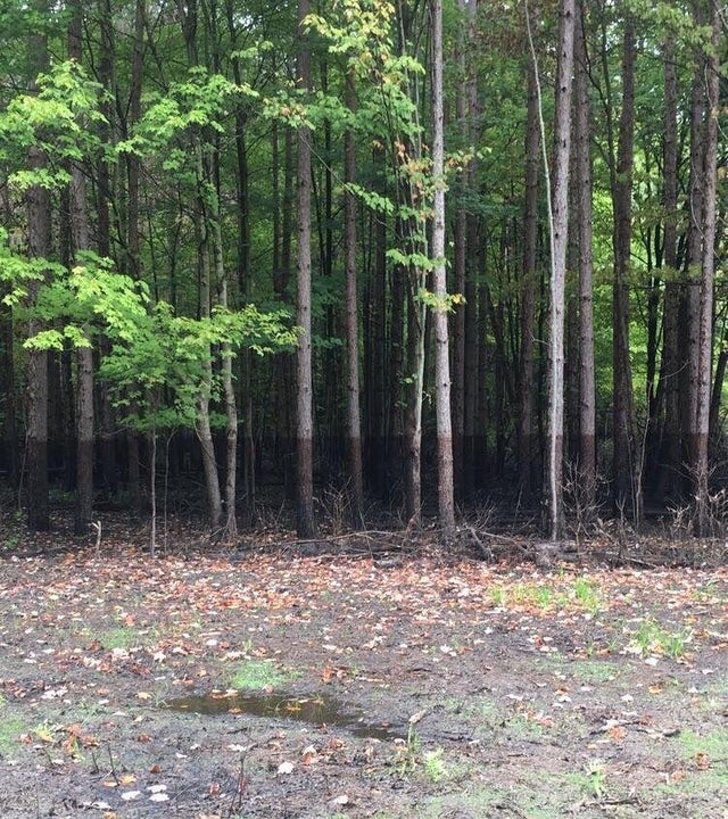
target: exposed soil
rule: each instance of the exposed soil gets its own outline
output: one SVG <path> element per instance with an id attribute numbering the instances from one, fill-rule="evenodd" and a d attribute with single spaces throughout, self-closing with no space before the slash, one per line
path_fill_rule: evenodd
<path id="1" fill-rule="evenodd" d="M 553 819 L 572 817 L 728 818 L 728 571 L 718 569 L 610 569 L 574 560 L 538 570 L 532 562 L 455 559 L 433 548 L 416 554 L 302 555 L 282 549 L 208 553 L 190 550 L 181 533 L 166 555 L 153 559 L 120 529 L 100 546 L 29 557 L 24 543 L 5 541 L 0 575 L 0 817 L 188 817 L 199 819 L 238 817 L 478 817 Z"/>

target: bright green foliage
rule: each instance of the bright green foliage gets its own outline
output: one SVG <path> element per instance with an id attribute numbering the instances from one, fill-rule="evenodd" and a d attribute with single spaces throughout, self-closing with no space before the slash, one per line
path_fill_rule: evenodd
<path id="1" fill-rule="evenodd" d="M 0 159 L 16 164 L 16 170 L 10 174 L 9 181 L 21 191 L 37 184 L 50 189 L 61 187 L 70 181 L 68 170 L 57 163 L 70 160 L 82 160 L 100 145 L 93 125 L 105 120 L 98 107 L 100 86 L 88 78 L 83 68 L 72 60 L 59 63 L 49 73 L 38 76 L 38 94 L 22 94 L 14 97 L 0 116 Z M 47 168 L 32 171 L 17 166 L 30 146 L 38 147 L 48 156 L 52 164 Z"/>

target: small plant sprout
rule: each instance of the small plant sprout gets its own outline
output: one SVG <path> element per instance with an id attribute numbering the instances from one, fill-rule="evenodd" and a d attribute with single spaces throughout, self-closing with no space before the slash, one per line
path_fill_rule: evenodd
<path id="1" fill-rule="evenodd" d="M 591 789 L 594 795 L 597 799 L 601 799 L 605 795 L 606 775 L 602 759 L 590 759 L 585 766 L 585 771 L 588 777 Z"/>
<path id="2" fill-rule="evenodd" d="M 444 780 L 447 776 L 446 767 L 444 757 L 444 750 L 439 747 L 432 751 L 425 752 L 423 756 L 423 763 L 425 772 L 428 778 L 434 783 L 438 783 Z"/>

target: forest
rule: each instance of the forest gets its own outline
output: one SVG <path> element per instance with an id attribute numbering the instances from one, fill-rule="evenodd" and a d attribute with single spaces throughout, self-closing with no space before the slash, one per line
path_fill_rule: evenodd
<path id="1" fill-rule="evenodd" d="M 367 527 L 373 509 L 385 507 L 410 526 L 432 514 L 447 541 L 466 512 L 488 503 L 533 511 L 552 538 L 607 515 L 636 523 L 656 511 L 687 515 L 694 534 L 707 534 L 726 513 L 725 375 L 728 362 L 728 306 L 724 284 L 725 147 L 723 141 L 726 6 L 716 0 L 327 0 L 265 3 L 230 0 L 12 0 L 0 9 L 0 405 L 2 478 L 21 500 L 31 532 L 47 530 L 58 493 L 73 497 L 75 531 L 87 534 L 102 503 L 152 511 L 175 488 L 218 538 L 235 542 L 241 528 L 253 526 L 267 497 L 282 498 L 302 539 L 315 537 L 326 497 L 353 528 Z"/>

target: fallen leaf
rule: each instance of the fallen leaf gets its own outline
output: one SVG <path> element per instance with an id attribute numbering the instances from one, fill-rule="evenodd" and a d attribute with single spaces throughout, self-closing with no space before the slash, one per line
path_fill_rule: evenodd
<path id="1" fill-rule="evenodd" d="M 712 763 L 710 758 L 707 754 L 702 752 L 698 752 L 695 756 L 696 767 L 700 770 L 706 770 L 710 768 Z"/>
<path id="2" fill-rule="evenodd" d="M 146 787 L 148 791 L 154 794 L 157 794 L 167 790 L 167 786 L 163 784 L 157 784 Z"/>

